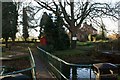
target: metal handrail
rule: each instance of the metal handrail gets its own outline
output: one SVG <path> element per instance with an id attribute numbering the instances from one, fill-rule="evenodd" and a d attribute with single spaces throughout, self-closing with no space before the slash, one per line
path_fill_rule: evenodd
<path id="1" fill-rule="evenodd" d="M 86 65 L 81 64 L 77 64 L 69 63 L 61 59 L 60 58 L 53 55 L 48 52 L 37 46 L 38 49 L 43 52 L 47 55 L 56 60 L 60 62 L 61 64 L 61 62 L 65 64 L 66 65 L 70 66 L 83 67 L 92 67 L 94 65 L 90 64 L 86 64 Z M 48 64 L 54 68 L 65 80 L 69 80 L 62 72 L 55 67 L 52 63 L 48 62 Z M 90 74 L 90 80 L 91 78 L 91 72 Z M 61 65 L 60 66 L 61 68 Z"/>
<path id="2" fill-rule="evenodd" d="M 4 76 L 14 74 L 20 73 L 26 71 L 32 70 L 34 67 L 30 67 L 32 68 L 28 68 L 16 71 L 3 74 L 1 75 Z"/>
<path id="3" fill-rule="evenodd" d="M 7 66 L 0 66 L 1 69 L 0 76 L 5 72 L 5 67 Z"/>
<path id="4" fill-rule="evenodd" d="M 0 76 L 4 76 L 11 75 L 19 73 L 28 71 L 32 70 L 32 76 L 34 80 L 36 80 L 36 74 L 35 69 L 36 67 L 33 55 L 31 50 L 28 46 L 28 49 L 30 54 L 30 58 L 29 56 L 31 63 L 31 67 L 29 68 L 24 69 L 12 72 L 7 73 L 3 73 L 4 71 L 0 74 Z M 0 66 L 0 68 L 6 68 L 6 66 Z"/>
<path id="5" fill-rule="evenodd" d="M 47 54 L 45 55 L 48 55 L 53 58 L 60 62 L 62 62 L 66 64 L 68 64 L 68 63 L 57 57 L 49 53 L 42 49 L 38 47 L 37 46 L 38 49 L 45 53 Z M 66 75 L 65 77 L 63 73 L 62 75 L 62 72 L 55 67 L 52 63 L 48 62 L 48 64 L 58 72 L 64 79 L 68 80 L 70 79 L 67 79 Z"/>
<path id="6" fill-rule="evenodd" d="M 31 49 L 28 47 L 30 54 L 31 58 L 30 56 L 31 60 L 31 66 L 33 67 L 32 70 L 32 75 L 34 80 L 36 80 L 36 73 L 35 69 L 36 67 L 33 55 Z"/>
<path id="7" fill-rule="evenodd" d="M 88 64 L 82 65 L 84 64 L 77 64 L 69 63 L 63 60 L 58 57 L 53 55 L 46 51 L 41 48 L 37 47 L 37 48 L 45 53 L 55 59 L 59 61 L 64 63 L 65 64 L 69 66 L 75 66 L 88 67 L 92 67 L 93 65 L 92 64 Z"/>
<path id="8" fill-rule="evenodd" d="M 53 55 L 41 48 L 37 46 L 37 50 L 38 49 L 43 52 L 47 55 L 56 60 L 60 62 L 61 64 L 61 62 L 65 64 L 66 65 L 70 66 L 83 67 L 91 67 L 89 68 L 93 67 L 93 64 L 77 64 L 69 63 L 63 60 L 58 57 Z M 65 80 L 69 80 L 70 79 L 66 78 L 66 76 L 59 70 L 50 62 L 48 60 L 48 63 L 51 67 L 52 65 L 52 69 L 53 67 Z M 116 66 L 120 66 L 120 64 L 115 64 Z M 91 80 L 91 72 L 90 73 L 90 80 Z M 91 71 L 91 69 L 89 70 Z"/>
<path id="9" fill-rule="evenodd" d="M 68 78 L 66 76 L 61 73 L 63 72 L 60 72 L 52 63 L 48 63 L 61 75 L 64 79 L 68 80 L 70 79 L 66 79 Z"/>

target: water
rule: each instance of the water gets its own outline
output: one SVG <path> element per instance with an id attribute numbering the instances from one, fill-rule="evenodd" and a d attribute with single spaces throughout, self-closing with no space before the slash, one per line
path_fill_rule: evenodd
<path id="1" fill-rule="evenodd" d="M 85 67 L 76 67 L 64 66 L 63 68 L 63 72 L 66 77 L 70 80 L 90 80 L 91 77 L 91 80 L 95 80 L 95 75 L 93 71 L 93 70 L 88 67 L 87 68 Z"/>
<path id="2" fill-rule="evenodd" d="M 95 79 L 95 76 L 92 69 L 90 71 L 90 68 L 77 68 L 77 71 L 76 76 L 77 80 L 81 79 L 82 80 L 82 79 L 89 80 L 90 79 L 90 75 L 92 79 Z M 72 73 L 72 67 L 70 70 L 70 80 L 72 79 L 72 75 L 75 75 L 73 74 Z M 91 75 L 90 74 L 91 71 Z"/>

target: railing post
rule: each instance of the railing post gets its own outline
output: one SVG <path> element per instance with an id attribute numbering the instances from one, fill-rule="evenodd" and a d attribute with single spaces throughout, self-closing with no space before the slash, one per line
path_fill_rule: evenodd
<path id="1" fill-rule="evenodd" d="M 30 58 L 31 66 L 33 67 L 32 72 L 33 79 L 36 80 L 36 73 L 35 69 L 36 67 L 35 63 L 31 49 L 28 47 L 30 54 Z"/>
<path id="2" fill-rule="evenodd" d="M 36 47 L 41 51 L 42 51 L 45 59 L 44 60 L 49 64 L 47 65 L 55 69 L 60 75 L 59 77 L 60 79 L 61 80 L 64 78 L 66 80 L 70 80 L 68 79 L 67 78 L 62 72 L 62 65 L 63 67 L 62 63 L 66 64 L 67 66 L 68 63 L 57 57 L 47 52 L 41 48 L 40 47 Z M 54 64 L 51 64 L 53 63 L 49 60 L 53 59 L 54 59 L 58 61 L 59 62 L 60 62 L 58 66 L 57 68 Z M 50 59 L 50 58 L 51 58 L 52 59 Z M 50 61 L 50 62 L 49 63 L 49 61 Z"/>
<path id="3" fill-rule="evenodd" d="M 62 64 L 60 60 L 60 72 L 62 72 Z M 60 75 L 60 80 L 62 80 L 62 77 Z"/>
<path id="4" fill-rule="evenodd" d="M 34 80 L 36 80 L 36 75 L 35 66 L 32 70 Z"/>
<path id="5" fill-rule="evenodd" d="M 77 80 L 77 68 L 78 67 L 74 66 L 72 68 L 72 80 Z"/>
<path id="6" fill-rule="evenodd" d="M 90 80 L 91 80 L 91 65 L 90 67 Z"/>

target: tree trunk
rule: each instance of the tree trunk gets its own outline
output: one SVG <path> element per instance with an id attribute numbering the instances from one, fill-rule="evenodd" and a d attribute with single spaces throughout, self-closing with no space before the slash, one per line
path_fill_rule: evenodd
<path id="1" fill-rule="evenodd" d="M 15 38 L 12 38 L 12 44 L 13 46 L 15 42 Z"/>
<path id="2" fill-rule="evenodd" d="M 6 48 L 8 48 L 8 38 L 5 39 Z"/>
<path id="3" fill-rule="evenodd" d="M 76 33 L 71 33 L 71 48 L 74 49 L 76 48 L 77 38 Z"/>
<path id="4" fill-rule="evenodd" d="M 25 38 L 25 44 L 27 42 L 27 38 Z"/>

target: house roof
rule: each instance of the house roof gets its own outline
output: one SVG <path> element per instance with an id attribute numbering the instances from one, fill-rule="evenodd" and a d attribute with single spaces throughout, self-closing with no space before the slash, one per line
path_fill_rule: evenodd
<path id="1" fill-rule="evenodd" d="M 88 25 L 86 21 L 84 24 L 83 22 L 83 26 L 79 29 L 83 30 L 81 29 L 89 28 L 95 31 L 98 31 L 91 25 L 93 24 Z"/>

